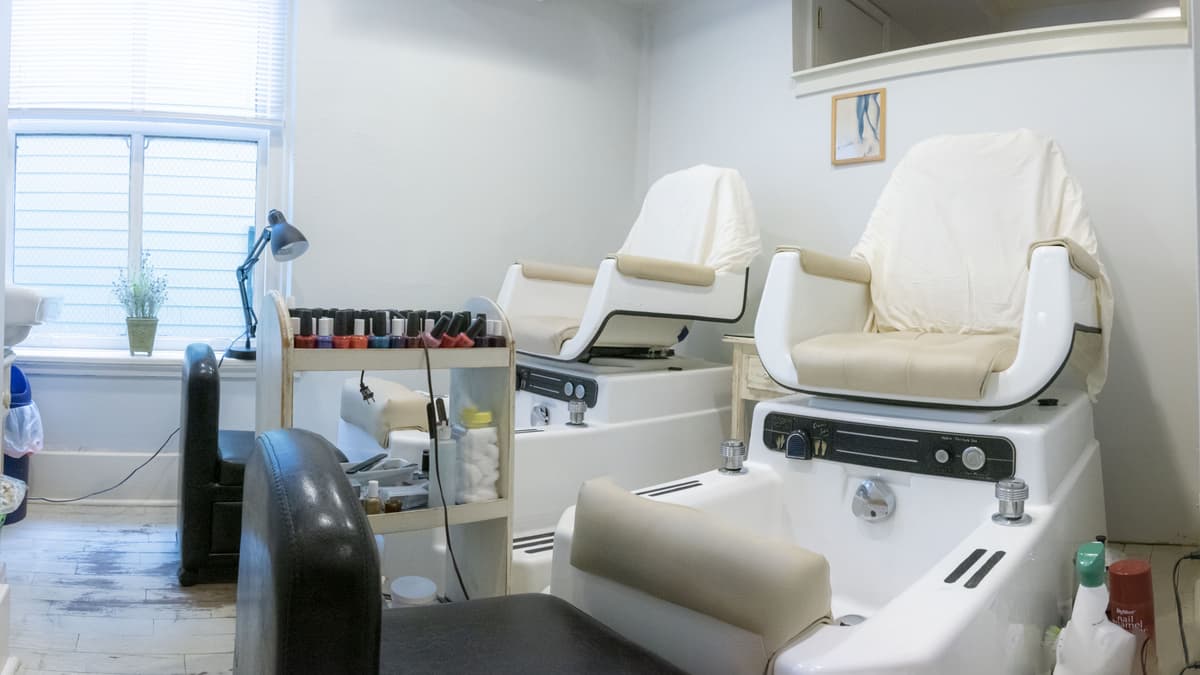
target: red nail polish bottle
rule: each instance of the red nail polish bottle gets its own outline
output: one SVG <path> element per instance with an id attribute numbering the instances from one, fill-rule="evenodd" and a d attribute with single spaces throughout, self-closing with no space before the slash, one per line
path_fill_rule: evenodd
<path id="1" fill-rule="evenodd" d="M 460 314 L 455 314 L 452 319 L 446 332 L 442 338 L 441 345 L 442 348 L 457 348 L 461 346 L 459 339 L 462 331 L 465 326 L 463 318 Z"/>
<path id="2" fill-rule="evenodd" d="M 447 315 L 443 314 L 426 332 L 422 333 L 421 338 L 425 346 L 429 348 L 437 348 L 441 347 L 447 330 L 451 322 L 451 318 Z M 428 325 L 431 320 L 426 319 Z"/>
<path id="3" fill-rule="evenodd" d="M 336 349 L 346 349 L 351 347 L 351 335 L 350 335 L 353 319 L 353 314 L 352 310 L 338 310 L 335 317 L 334 326 L 333 347 Z"/>
<path id="4" fill-rule="evenodd" d="M 364 349 L 368 348 L 369 341 L 366 335 L 366 319 L 362 318 L 356 318 L 353 320 L 354 330 L 354 334 L 350 336 L 350 348 L 355 349 Z"/>
<path id="5" fill-rule="evenodd" d="M 406 327 L 404 335 L 404 348 L 422 348 L 421 330 L 423 325 L 423 320 L 419 313 L 415 311 L 411 311 L 407 316 Z"/>
<path id="6" fill-rule="evenodd" d="M 313 324 L 312 311 L 305 309 L 299 311 L 298 324 L 299 331 L 294 338 L 294 347 L 308 349 L 315 348 L 317 340 L 315 335 L 313 335 Z"/>

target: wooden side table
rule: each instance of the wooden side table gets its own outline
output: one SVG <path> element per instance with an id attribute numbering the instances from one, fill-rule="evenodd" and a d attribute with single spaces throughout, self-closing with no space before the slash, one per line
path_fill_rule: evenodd
<path id="1" fill-rule="evenodd" d="M 727 334 L 723 337 L 723 341 L 733 346 L 732 377 L 731 436 L 748 442 L 750 426 L 746 418 L 746 402 L 770 400 L 795 393 L 776 384 L 766 372 L 762 364 L 752 335 Z"/>

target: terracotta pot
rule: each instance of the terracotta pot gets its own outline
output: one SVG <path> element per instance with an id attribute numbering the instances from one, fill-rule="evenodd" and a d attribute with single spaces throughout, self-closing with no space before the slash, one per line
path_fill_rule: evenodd
<path id="1" fill-rule="evenodd" d="M 131 356 L 138 352 L 145 352 L 148 356 L 152 354 L 157 328 L 158 318 L 126 318 L 129 347 Z"/>

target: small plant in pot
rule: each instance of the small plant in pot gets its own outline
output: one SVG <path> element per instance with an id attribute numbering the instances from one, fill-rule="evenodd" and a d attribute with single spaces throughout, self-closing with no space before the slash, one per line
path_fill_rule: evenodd
<path id="1" fill-rule="evenodd" d="M 157 314 L 167 299 L 167 278 L 157 273 L 149 260 L 149 254 L 143 253 L 139 268 L 135 274 L 129 275 L 122 269 L 113 285 L 113 294 L 126 311 L 126 321 L 129 347 L 131 356 L 138 352 L 145 352 L 148 356 L 152 354 L 158 323 Z"/>

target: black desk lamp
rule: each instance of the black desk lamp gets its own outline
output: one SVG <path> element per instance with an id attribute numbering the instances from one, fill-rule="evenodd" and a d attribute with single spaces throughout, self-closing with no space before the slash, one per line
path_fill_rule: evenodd
<path id="1" fill-rule="evenodd" d="M 308 241 L 298 229 L 291 225 L 280 211 L 273 209 L 268 213 L 268 225 L 264 230 L 246 259 L 236 270 L 245 324 L 245 344 L 231 344 L 227 352 L 229 357 L 242 360 L 256 360 L 256 350 L 251 341 L 255 337 L 258 321 L 248 294 L 247 284 L 254 266 L 258 260 L 269 241 L 273 257 L 280 262 L 290 261 L 303 255 L 309 247 Z"/>

